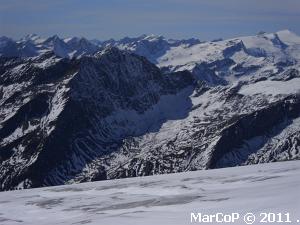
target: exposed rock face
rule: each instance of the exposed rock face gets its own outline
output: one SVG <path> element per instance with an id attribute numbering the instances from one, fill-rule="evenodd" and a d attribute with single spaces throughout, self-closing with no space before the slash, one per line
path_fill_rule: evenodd
<path id="1" fill-rule="evenodd" d="M 96 158 L 117 151 L 123 139 L 129 136 L 143 135 L 152 122 L 150 117 L 136 125 L 140 128 L 132 127 L 130 123 L 137 122 L 130 118 L 132 112 L 138 117 L 157 104 L 163 95 L 175 95 L 184 88 L 195 85 L 191 73 L 183 72 L 166 75 L 162 75 L 159 69 L 142 57 L 111 48 L 91 57 L 86 57 L 76 60 L 60 59 L 52 55 L 43 55 L 43 62 L 50 61 L 47 66 L 41 64 L 40 59 L 26 60 L 12 59 L 2 60 L 1 68 L 5 71 L 1 75 L 1 128 L 0 132 L 1 142 L 0 158 L 1 162 L 1 183 L 4 190 L 18 185 L 24 181 L 24 187 L 36 187 L 44 185 L 61 184 L 75 175 L 90 161 Z M 99 166 L 99 173 L 90 179 L 96 180 L 106 178 L 104 167 Z M 128 112 L 128 118 L 118 116 L 120 111 Z M 54 171 L 60 167 L 58 174 Z M 159 112 L 156 116 L 159 120 Z M 16 68 L 20 69 L 14 73 Z"/>
<path id="2" fill-rule="evenodd" d="M 84 39 L 71 39 L 63 43 L 55 36 L 42 42 L 57 46 L 56 51 L 48 51 L 33 57 L 0 57 L 0 190 L 36 187 L 108 179 L 178 172 L 190 170 L 207 169 L 275 161 L 300 159 L 300 82 L 298 46 L 296 37 L 287 38 L 287 32 L 269 35 L 207 43 L 190 42 L 174 42 L 164 55 L 156 58 L 157 62 L 161 69 L 143 57 L 130 52 L 135 51 L 133 42 L 145 47 L 147 42 L 165 44 L 162 38 L 144 37 L 142 44 L 137 40 L 122 40 L 133 49 L 119 50 L 120 46 L 112 47 L 93 53 L 96 49 Z M 62 45 L 73 46 L 80 57 L 64 57 L 57 54 Z M 34 45 L 41 41 L 34 37 L 29 37 L 20 43 L 28 41 Z M 266 41 L 264 50 L 256 47 L 262 40 Z M 177 55 L 183 44 L 186 49 L 181 53 L 186 56 Z M 2 43 L 13 43 L 9 40 L 1 38 Z M 195 56 L 189 56 L 190 52 L 199 54 Z"/>

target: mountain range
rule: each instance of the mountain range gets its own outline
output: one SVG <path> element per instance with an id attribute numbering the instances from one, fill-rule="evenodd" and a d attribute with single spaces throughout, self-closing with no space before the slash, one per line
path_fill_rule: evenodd
<path id="1" fill-rule="evenodd" d="M 300 37 L 288 30 L 273 33 L 260 32 L 258 35 L 205 42 L 196 39 L 180 40 L 173 40 L 153 35 L 104 41 L 92 40 L 77 37 L 64 39 L 54 36 L 45 39 L 35 35 L 29 35 L 17 41 L 4 37 L 0 37 L 0 190 L 9 190 L 76 183 L 90 181 L 208 169 L 278 161 L 300 159 Z"/>

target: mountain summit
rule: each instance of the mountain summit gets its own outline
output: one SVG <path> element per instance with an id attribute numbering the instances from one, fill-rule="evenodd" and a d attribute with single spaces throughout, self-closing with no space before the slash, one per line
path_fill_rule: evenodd
<path id="1" fill-rule="evenodd" d="M 159 36 L 143 36 L 136 38 L 125 38 L 119 41 L 99 42 L 100 46 L 83 38 L 62 39 L 57 36 L 43 39 L 35 35 L 28 36 L 17 42 L 7 37 L 0 37 L 0 190 L 6 190 L 46 186 L 110 179 L 226 167 L 277 161 L 300 159 L 300 72 L 299 37 L 288 31 L 280 31 L 272 34 L 260 33 L 258 35 L 210 42 L 202 42 L 193 39 L 181 41 L 169 40 Z"/>

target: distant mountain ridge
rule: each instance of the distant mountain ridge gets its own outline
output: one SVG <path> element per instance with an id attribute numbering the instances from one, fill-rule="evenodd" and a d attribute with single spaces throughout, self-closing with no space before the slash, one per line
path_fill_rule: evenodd
<path id="1" fill-rule="evenodd" d="M 38 56 L 46 52 L 53 51 L 55 55 L 64 58 L 77 58 L 86 55 L 92 55 L 102 50 L 107 47 L 116 47 L 122 50 L 130 51 L 139 55 L 143 56 L 166 72 L 170 72 L 188 70 L 201 80 L 205 80 L 210 85 L 225 85 L 234 81 L 253 72 L 262 74 L 272 72 L 281 71 L 283 65 L 297 64 L 300 60 L 300 37 L 288 30 L 285 30 L 274 33 L 267 33 L 261 32 L 254 36 L 250 36 L 235 38 L 227 40 L 220 40 L 209 42 L 202 42 L 197 39 L 177 40 L 167 39 L 162 36 L 150 35 L 144 35 L 134 38 L 126 37 L 117 41 L 112 39 L 106 41 L 92 40 L 90 41 L 84 38 L 77 38 L 77 37 L 62 39 L 55 35 L 46 39 L 44 39 L 34 34 L 26 36 L 18 41 L 14 41 L 6 37 L 0 38 L 0 55 L 11 57 L 31 57 Z"/>
<path id="2" fill-rule="evenodd" d="M 17 42 L 5 37 L 0 38 L 0 130 L 0 190 L 19 189 L 100 180 L 226 167 L 286 160 L 300 159 L 300 38 L 288 30 L 271 34 L 262 33 L 258 35 L 211 42 L 199 42 L 193 39 L 185 41 L 167 40 L 159 36 L 143 36 L 136 38 L 127 38 L 117 41 L 100 42 L 100 46 L 83 38 L 60 39 L 57 35 L 44 39 L 31 34 Z"/>
<path id="3" fill-rule="evenodd" d="M 60 38 L 56 35 L 47 38 L 43 38 L 35 34 L 29 34 L 19 40 L 14 40 L 4 36 L 0 38 L 0 55 L 8 57 L 24 57 L 22 58 L 37 56 L 49 51 L 53 51 L 58 57 L 67 58 L 79 57 L 83 55 L 90 55 L 106 47 L 113 46 L 126 49 L 127 50 L 134 49 L 137 45 L 146 45 L 138 47 L 142 49 L 135 51 L 141 51 L 143 50 L 152 52 L 158 50 L 158 48 L 164 46 L 163 48 L 174 46 L 178 46 L 182 44 L 192 45 L 202 43 L 197 39 L 180 40 L 170 39 L 168 40 L 161 36 L 149 35 L 144 35 L 134 38 L 125 37 L 125 38 L 118 40 L 113 39 L 102 41 L 96 39 L 90 40 L 82 37 Z"/>

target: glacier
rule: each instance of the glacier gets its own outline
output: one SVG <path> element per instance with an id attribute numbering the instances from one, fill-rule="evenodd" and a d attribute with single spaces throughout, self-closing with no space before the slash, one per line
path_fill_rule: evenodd
<path id="1" fill-rule="evenodd" d="M 156 224 L 173 225 L 196 224 L 200 223 L 191 223 L 191 213 L 213 214 L 218 213 L 239 213 L 241 218 L 232 224 L 246 224 L 241 216 L 251 212 L 257 216 L 255 224 L 259 224 L 259 214 L 263 212 L 282 213 L 290 213 L 291 224 L 296 224 L 299 219 L 300 201 L 299 187 L 300 165 L 299 161 L 291 161 L 256 165 L 201 171 L 197 171 L 147 177 L 142 177 L 59 186 L 4 192 L 0 193 L 0 224 L 11 225 L 21 224 L 42 225 L 100 224 L 111 225 L 120 224 L 124 225 L 141 224 L 149 225 Z M 212 225 L 221 223 L 208 223 Z"/>
<path id="2" fill-rule="evenodd" d="M 55 35 L 48 38 L 41 38 L 36 35 L 30 35 L 17 41 L 4 37 L 0 39 L 0 191 L 58 185 L 110 179 L 143 176 L 264 163 L 299 159 L 300 155 L 300 88 L 299 37 L 288 30 L 273 33 L 261 33 L 251 36 L 204 42 L 196 39 L 182 40 L 170 40 L 161 36 L 145 35 L 135 38 L 125 38 L 120 40 L 94 41 L 76 37 L 63 39 Z"/>

